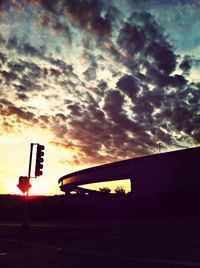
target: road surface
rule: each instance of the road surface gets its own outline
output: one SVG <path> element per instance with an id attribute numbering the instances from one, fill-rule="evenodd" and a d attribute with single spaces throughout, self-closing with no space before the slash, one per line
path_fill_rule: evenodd
<path id="1" fill-rule="evenodd" d="M 29 231 L 21 231 L 19 223 L 0 223 L 0 267 L 20 268 L 45 267 L 68 267 L 72 268 L 81 267 L 124 267 L 152 267 L 157 268 L 178 267 L 200 267 L 200 220 L 106 220 L 71 220 L 60 223 L 30 223 L 30 227 Z"/>

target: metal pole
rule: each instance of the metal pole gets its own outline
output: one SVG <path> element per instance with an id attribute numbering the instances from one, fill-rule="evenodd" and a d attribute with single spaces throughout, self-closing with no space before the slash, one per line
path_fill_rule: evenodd
<path id="1" fill-rule="evenodd" d="M 30 146 L 30 150 L 29 163 L 28 176 L 30 182 L 31 172 L 32 158 L 33 147 L 34 143 L 31 143 Z"/>
<path id="2" fill-rule="evenodd" d="M 21 224 L 21 228 L 24 232 L 25 231 L 29 230 L 28 217 L 28 203 L 29 191 L 28 189 L 25 196 L 24 194 L 24 208 L 23 223 Z M 30 183 L 31 172 L 32 158 L 33 147 L 34 145 L 32 142 L 30 145 L 30 153 L 29 160 L 28 177 L 28 183 Z"/>

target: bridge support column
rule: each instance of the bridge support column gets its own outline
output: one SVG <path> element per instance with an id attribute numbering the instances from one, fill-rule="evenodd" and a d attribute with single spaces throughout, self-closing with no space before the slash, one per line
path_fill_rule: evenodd
<path id="1" fill-rule="evenodd" d="M 134 188 L 136 188 L 134 186 L 135 182 L 133 178 L 130 178 L 131 194 L 133 194 L 135 190 Z"/>

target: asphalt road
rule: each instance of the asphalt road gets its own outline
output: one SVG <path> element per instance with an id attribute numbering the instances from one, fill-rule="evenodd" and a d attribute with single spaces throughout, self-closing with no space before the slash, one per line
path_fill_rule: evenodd
<path id="1" fill-rule="evenodd" d="M 82 267 L 124 267 L 122 268 L 131 267 L 176 267 L 200 267 L 200 220 L 134 220 L 130 221 L 126 220 L 111 220 L 107 221 L 83 220 L 82 221 L 76 220 L 67 222 L 57 223 L 31 223 L 29 231 L 21 231 L 19 223 L 0 223 L 0 267 L 20 268 L 45 267 L 67 267 L 71 268 Z"/>

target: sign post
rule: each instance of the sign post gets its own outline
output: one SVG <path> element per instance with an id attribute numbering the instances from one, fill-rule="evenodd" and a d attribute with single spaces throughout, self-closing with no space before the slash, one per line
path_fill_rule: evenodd
<path id="1" fill-rule="evenodd" d="M 37 176 L 41 176 L 43 174 L 42 170 L 43 166 L 41 163 L 44 161 L 42 157 L 43 157 L 44 153 L 43 151 L 45 147 L 44 146 L 37 143 L 31 143 L 30 146 L 29 166 L 28 171 L 28 176 L 20 176 L 19 178 L 19 182 L 17 185 L 17 186 L 24 194 L 24 202 L 23 217 L 23 221 L 21 225 L 21 228 L 24 232 L 25 231 L 29 230 L 28 217 L 28 205 L 29 189 L 31 188 L 30 179 L 32 178 L 36 178 Z M 36 145 L 37 145 L 36 165 L 35 170 L 35 177 L 32 177 L 31 176 L 32 156 L 33 152 L 33 146 Z M 38 166 L 39 164 L 39 168 Z M 25 194 L 26 192 L 26 196 Z"/>

